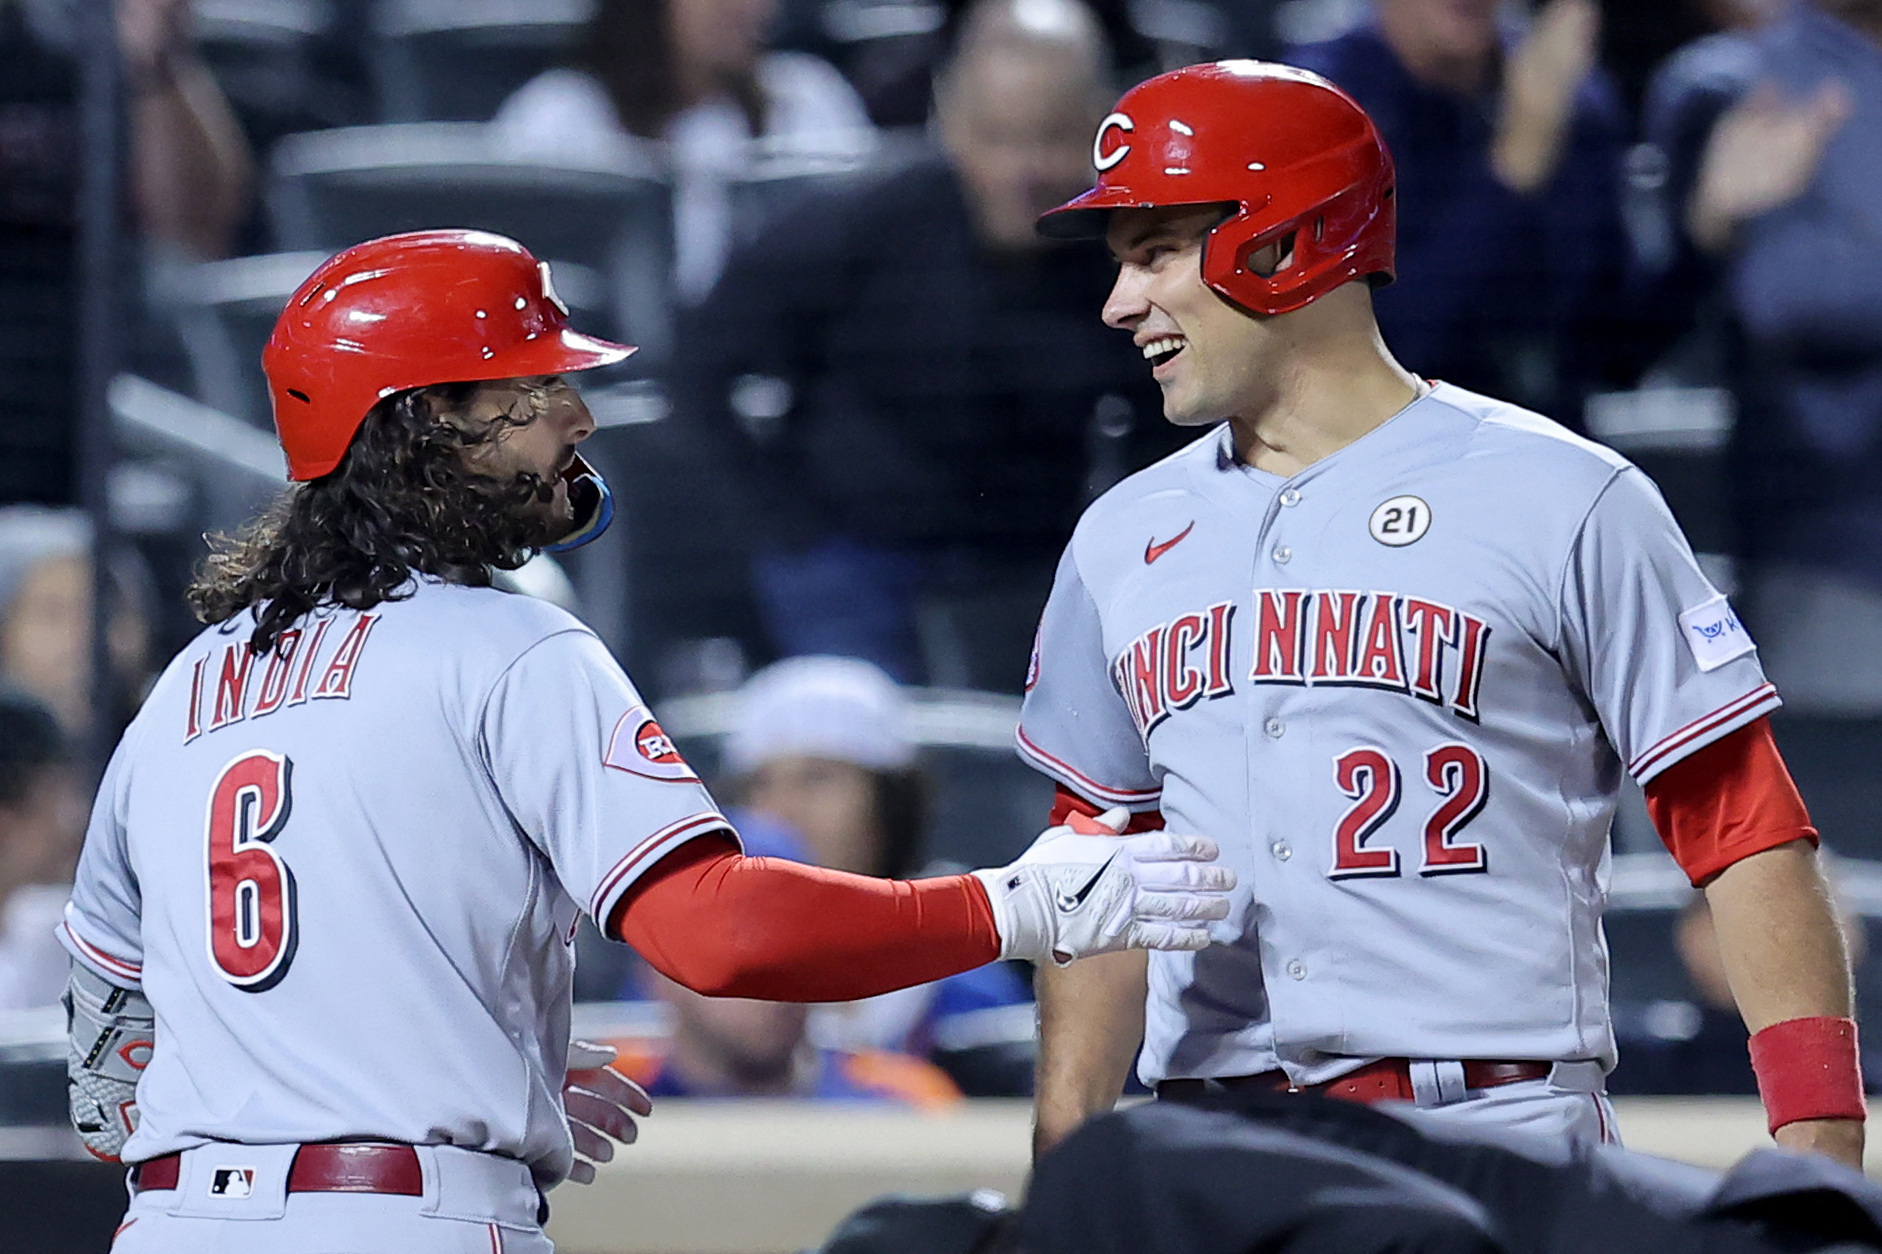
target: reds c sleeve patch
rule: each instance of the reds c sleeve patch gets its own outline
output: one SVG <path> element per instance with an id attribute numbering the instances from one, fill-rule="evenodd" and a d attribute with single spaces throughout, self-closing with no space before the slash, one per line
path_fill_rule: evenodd
<path id="1" fill-rule="evenodd" d="M 604 765 L 650 778 L 684 782 L 699 782 L 699 777 L 679 753 L 646 705 L 638 705 L 627 711 L 616 724 L 603 757 Z"/>

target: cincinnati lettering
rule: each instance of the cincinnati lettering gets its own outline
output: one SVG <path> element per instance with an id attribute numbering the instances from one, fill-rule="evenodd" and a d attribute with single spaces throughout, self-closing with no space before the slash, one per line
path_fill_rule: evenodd
<path id="1" fill-rule="evenodd" d="M 1248 679 L 1257 684 L 1373 688 L 1404 693 L 1446 708 L 1475 723 L 1490 626 L 1482 619 L 1430 599 L 1389 592 L 1263 588 L 1254 590 L 1250 632 L 1253 638 Z M 1144 737 L 1173 712 L 1233 692 L 1228 660 L 1234 605 L 1223 603 L 1151 628 L 1131 643 L 1112 663 L 1112 677 Z"/>

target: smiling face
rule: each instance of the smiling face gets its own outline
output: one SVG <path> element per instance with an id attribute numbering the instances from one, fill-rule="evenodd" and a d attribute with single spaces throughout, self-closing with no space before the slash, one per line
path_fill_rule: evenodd
<path id="1" fill-rule="evenodd" d="M 456 421 L 467 431 L 493 430 L 492 438 L 467 446 L 464 455 L 467 466 L 479 474 L 505 481 L 530 474 L 551 487 L 547 496 L 531 505 L 532 512 L 539 511 L 555 539 L 568 534 L 576 521 L 564 473 L 573 463 L 578 445 L 596 430 L 593 418 L 577 390 L 559 375 L 480 382 Z"/>
<path id="2" fill-rule="evenodd" d="M 1112 213 L 1106 239 L 1121 268 L 1102 315 L 1106 325 L 1131 332 L 1163 393 L 1165 418 L 1180 426 L 1208 425 L 1261 407 L 1272 394 L 1282 343 L 1268 320 L 1230 303 L 1203 282 L 1201 268 L 1204 240 L 1223 215 L 1219 206 L 1179 206 L 1153 209 L 1125 209 Z M 1274 245 L 1251 256 L 1249 265 L 1269 273 L 1283 261 Z"/>

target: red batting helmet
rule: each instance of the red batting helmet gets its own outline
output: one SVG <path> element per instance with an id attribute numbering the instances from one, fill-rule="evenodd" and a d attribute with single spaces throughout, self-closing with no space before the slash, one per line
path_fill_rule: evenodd
<path id="1" fill-rule="evenodd" d="M 556 295 L 546 266 L 515 241 L 493 234 L 461 229 L 398 234 L 354 246 L 324 263 L 290 298 L 263 354 L 277 431 L 293 481 L 316 479 L 336 468 L 366 415 L 378 401 L 401 390 L 440 384 L 566 373 L 619 362 L 636 349 L 579 334 L 567 326 L 567 308 Z"/>
<path id="2" fill-rule="evenodd" d="M 1393 162 L 1374 124 L 1349 96 L 1320 76 L 1287 65 L 1231 60 L 1181 69 L 1148 80 L 1128 92 L 1099 126 L 1093 149 L 1097 186 L 1039 219 L 1039 231 L 1056 239 L 1102 236 L 1108 210 L 1225 203 L 1234 208 L 1205 241 L 1201 276 L 1220 295 L 1257 314 L 1279 314 L 1298 309 L 1335 287 L 1361 276 L 1390 282 L 1394 263 Z M 1292 264 L 1268 277 L 1248 269 L 1249 255 L 1291 233 L 1294 237 Z"/>

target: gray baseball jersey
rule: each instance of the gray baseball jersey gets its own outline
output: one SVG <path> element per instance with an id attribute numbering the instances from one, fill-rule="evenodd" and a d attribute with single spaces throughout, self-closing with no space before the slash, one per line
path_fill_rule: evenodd
<path id="1" fill-rule="evenodd" d="M 1022 756 L 1069 789 L 1096 802 L 1162 809 L 1169 827 L 1216 837 L 1240 879 L 1234 912 L 1201 954 L 1152 954 L 1143 1080 L 1287 1071 L 1298 1083 L 1319 1083 L 1376 1056 L 1614 1061 L 1601 916 L 1608 874 L 1608 831 L 1623 767 L 1641 781 L 1779 705 L 1742 626 L 1701 571 L 1654 486 L 1624 459 L 1536 415 L 1442 384 L 1371 433 L 1287 480 L 1237 463 L 1224 427 L 1120 484 L 1086 511 L 1063 558 L 1043 619 L 1018 738 Z"/>
<path id="2" fill-rule="evenodd" d="M 271 1144 L 359 1138 L 457 1146 L 519 1157 L 549 1181 L 566 1176 L 572 1152 L 560 1100 L 568 1032 L 573 928 L 581 911 L 603 920 L 626 889 L 667 852 L 726 823 L 596 636 L 560 609 L 529 598 L 423 579 L 412 596 L 364 611 L 320 610 L 296 623 L 269 656 L 248 655 L 249 613 L 204 632 L 168 666 L 114 754 L 97 798 L 63 932 L 72 955 L 116 983 L 141 984 L 157 1013 L 155 1048 L 137 1088 L 140 1120 L 123 1156 L 134 1162 L 213 1140 Z"/>

